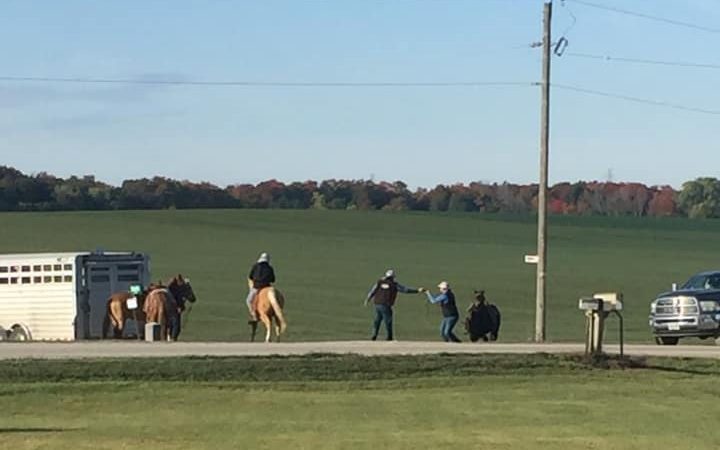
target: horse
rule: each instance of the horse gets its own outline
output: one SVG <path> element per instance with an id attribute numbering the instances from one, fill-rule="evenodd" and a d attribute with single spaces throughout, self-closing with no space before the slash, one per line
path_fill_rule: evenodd
<path id="1" fill-rule="evenodd" d="M 171 339 L 177 341 L 183 324 L 182 315 L 187 314 L 192 310 L 192 306 L 197 300 L 196 296 L 188 278 L 184 278 L 180 273 L 169 281 L 167 287 L 174 298 L 177 305 L 177 315 L 172 316 L 176 322 L 170 321 Z"/>
<path id="2" fill-rule="evenodd" d="M 486 342 L 491 341 L 495 341 L 498 339 L 501 322 L 501 315 L 499 310 L 495 304 L 480 303 L 472 305 L 469 309 L 470 314 L 465 321 L 465 331 L 469 334 L 471 342 L 476 342 L 480 339 Z"/>
<path id="3" fill-rule="evenodd" d="M 182 314 L 186 309 L 186 305 L 195 303 L 197 299 L 189 281 L 179 274 L 168 282 L 167 287 L 163 286 L 159 286 L 151 291 L 146 297 L 143 308 L 147 322 L 155 322 L 160 324 L 161 330 L 161 340 L 168 340 L 177 341 L 181 330 L 182 319 Z M 187 308 L 189 313 L 190 308 Z"/>
<path id="4" fill-rule="evenodd" d="M 265 342 L 269 343 L 271 339 L 273 321 L 275 328 L 276 341 L 279 341 L 280 335 L 286 331 L 287 327 L 287 323 L 283 314 L 283 310 L 285 299 L 282 293 L 274 287 L 270 286 L 261 289 L 256 295 L 252 302 L 252 306 L 258 318 L 263 324 L 266 330 Z M 254 321 L 250 323 L 251 325 L 251 342 L 254 342 L 257 330 L 258 321 Z"/>
<path id="5" fill-rule="evenodd" d="M 144 335 L 144 325 L 146 321 L 145 314 L 143 310 L 144 302 L 150 288 L 137 295 L 127 292 L 120 292 L 112 294 L 107 301 L 106 312 L 103 325 L 102 338 L 106 339 L 110 328 L 112 327 L 113 335 L 114 339 L 121 339 L 123 335 L 126 320 L 135 318 L 140 336 Z M 127 301 L 133 297 L 137 298 L 138 305 L 135 310 L 130 310 L 127 305 Z"/>
<path id="6" fill-rule="evenodd" d="M 181 325 L 180 316 L 185 309 L 187 303 L 192 304 L 197 300 L 189 280 L 178 274 L 167 283 L 167 287 L 161 282 L 151 284 L 141 293 L 135 296 L 138 300 L 138 307 L 135 311 L 127 309 L 127 300 L 134 296 L 126 291 L 113 294 L 108 300 L 103 329 L 103 338 L 107 338 L 108 330 L 112 326 L 114 338 L 122 338 L 124 328 L 126 320 L 136 318 L 141 337 L 144 333 L 144 323 L 152 321 L 156 321 L 167 326 L 169 322 L 172 340 L 177 340 Z M 153 305 L 147 305 L 147 298 L 154 290 L 168 290 L 171 294 L 172 300 L 164 298 L 165 302 L 161 307 L 157 304 L 158 300 L 157 296 L 152 298 Z M 171 315 L 168 321 L 167 304 L 172 301 L 175 305 L 175 309 L 179 313 Z M 147 319 L 146 309 L 151 309 L 153 313 L 152 319 Z M 157 312 L 162 307 L 162 313 Z"/>

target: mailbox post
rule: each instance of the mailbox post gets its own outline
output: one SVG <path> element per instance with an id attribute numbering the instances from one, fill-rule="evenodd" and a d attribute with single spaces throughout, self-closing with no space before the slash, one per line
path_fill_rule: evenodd
<path id="1" fill-rule="evenodd" d="M 585 311 L 586 324 L 585 337 L 585 356 L 593 356 L 602 354 L 602 346 L 604 334 L 605 321 L 611 313 L 619 318 L 619 334 L 620 356 L 624 356 L 624 345 L 623 318 L 620 312 L 623 306 L 623 295 L 620 293 L 598 293 L 590 297 L 580 298 L 578 305 L 579 309 Z"/>

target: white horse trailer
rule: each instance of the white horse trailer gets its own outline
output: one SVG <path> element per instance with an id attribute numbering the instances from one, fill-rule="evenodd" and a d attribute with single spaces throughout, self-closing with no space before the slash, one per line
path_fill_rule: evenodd
<path id="1" fill-rule="evenodd" d="M 59 340 L 94 339 L 102 337 L 107 301 L 112 293 L 128 290 L 131 284 L 147 285 L 150 281 L 149 255 L 132 252 L 78 252 L 73 253 L 16 254 L 0 256 L 0 337 L 12 340 Z"/>

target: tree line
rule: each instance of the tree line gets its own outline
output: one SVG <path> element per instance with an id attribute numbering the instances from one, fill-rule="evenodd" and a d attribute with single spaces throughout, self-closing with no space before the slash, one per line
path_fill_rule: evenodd
<path id="1" fill-rule="evenodd" d="M 97 180 L 92 176 L 61 178 L 45 173 L 29 175 L 10 167 L 0 166 L 0 211 L 27 211 L 228 208 L 285 209 L 344 209 L 401 211 L 405 210 L 524 214 L 536 212 L 538 186 L 506 183 L 487 183 L 475 182 L 467 184 L 439 185 L 431 189 L 423 188 L 412 190 L 403 182 L 375 182 L 367 180 L 332 180 L 285 183 L 274 180 L 254 184 L 239 184 L 221 187 L 206 182 L 198 183 L 160 177 L 126 180 L 118 187 Z M 559 183 L 551 187 L 549 194 L 549 211 L 554 214 L 618 216 L 685 216 L 695 218 L 720 218 L 720 181 L 715 178 L 699 178 L 686 182 L 679 191 L 669 186 L 648 186 L 638 183 L 591 182 Z"/>

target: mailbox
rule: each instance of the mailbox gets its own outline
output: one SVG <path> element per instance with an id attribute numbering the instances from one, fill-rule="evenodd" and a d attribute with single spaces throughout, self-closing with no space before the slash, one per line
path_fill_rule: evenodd
<path id="1" fill-rule="evenodd" d="M 585 311 L 586 323 L 586 340 L 585 351 L 586 355 L 602 354 L 602 340 L 603 342 L 605 319 L 611 314 L 616 315 L 620 322 L 619 332 L 620 344 L 620 355 L 623 356 L 624 337 L 623 334 L 623 318 L 620 312 L 623 308 L 623 293 L 611 292 L 605 293 L 597 293 L 590 297 L 584 297 L 579 299 L 578 304 L 579 309 Z"/>
<path id="2" fill-rule="evenodd" d="M 589 311 L 597 311 L 602 308 L 601 304 L 601 300 L 593 297 L 588 298 L 581 298 L 578 305 L 579 309 Z"/>
<path id="3" fill-rule="evenodd" d="M 623 308 L 623 293 L 610 292 L 612 293 L 599 293 L 593 294 L 594 299 L 599 299 L 603 301 L 603 311 L 621 311 Z"/>

